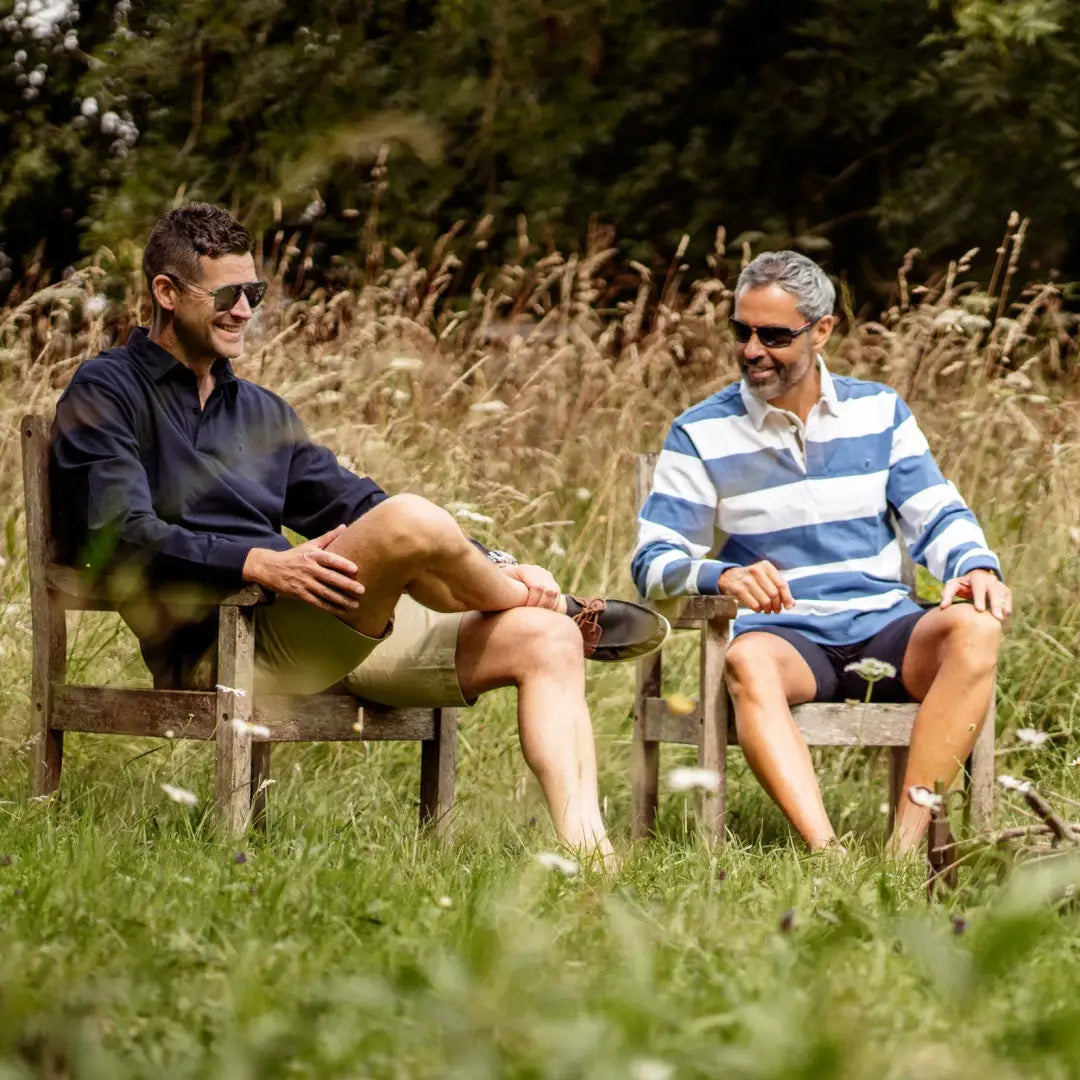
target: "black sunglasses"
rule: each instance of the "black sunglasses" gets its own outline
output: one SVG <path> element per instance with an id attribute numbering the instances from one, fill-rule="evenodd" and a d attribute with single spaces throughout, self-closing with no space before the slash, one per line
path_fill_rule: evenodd
<path id="1" fill-rule="evenodd" d="M 237 303 L 242 292 L 247 300 L 249 306 L 253 311 L 263 301 L 268 287 L 267 281 L 260 281 L 225 285 L 213 290 L 208 290 L 194 283 L 187 281 L 172 273 L 166 272 L 166 276 L 180 287 L 189 289 L 211 297 L 216 311 L 222 312 L 231 310 Z"/>
<path id="2" fill-rule="evenodd" d="M 769 348 L 783 348 L 791 345 L 794 339 L 812 327 L 817 320 L 809 321 L 797 328 L 791 328 L 780 326 L 752 326 L 732 317 L 729 322 L 738 343 L 747 344 L 755 333 L 762 347 Z"/>

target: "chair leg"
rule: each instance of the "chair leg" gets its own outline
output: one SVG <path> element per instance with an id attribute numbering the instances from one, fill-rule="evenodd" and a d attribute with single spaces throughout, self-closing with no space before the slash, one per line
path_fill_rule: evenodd
<path id="1" fill-rule="evenodd" d="M 271 742 L 261 742 L 251 744 L 250 810 L 252 826 L 262 832 L 266 831 L 267 782 L 270 778 Z"/>
<path id="2" fill-rule="evenodd" d="M 996 704 L 992 701 L 967 764 L 969 795 L 967 806 L 969 826 L 978 832 L 991 828 L 992 821 L 994 790 L 994 758 L 996 715 Z"/>
<path id="3" fill-rule="evenodd" d="M 904 795 L 903 788 L 903 782 L 908 762 L 909 750 L 908 746 L 894 746 L 889 748 L 889 794 L 888 835 L 892 834 L 901 799 Z"/>
<path id="4" fill-rule="evenodd" d="M 218 676 L 221 688 L 217 692 L 216 725 L 215 810 L 219 825 L 227 835 L 238 836 L 246 830 L 251 806 L 252 754 L 251 733 L 244 728 L 251 721 L 253 706 L 254 646 L 253 625 L 254 615 L 251 609 L 229 606 L 220 608 L 218 659 Z"/>
<path id="5" fill-rule="evenodd" d="M 646 739 L 646 717 L 645 702 L 647 698 L 660 696 L 662 679 L 662 658 L 659 652 L 637 661 L 634 728 L 632 744 L 631 779 L 632 817 L 631 823 L 632 837 L 637 840 L 648 836 L 655 828 L 658 805 L 659 767 L 659 741 Z"/>
<path id="6" fill-rule="evenodd" d="M 63 753 L 63 732 L 52 727 L 54 707 L 54 684 L 66 680 L 66 622 L 64 610 L 47 589 L 40 587 L 34 590 L 33 607 L 32 728 L 37 734 L 32 761 L 31 795 L 35 797 L 47 796 L 56 791 L 60 783 Z"/>
<path id="7" fill-rule="evenodd" d="M 700 671 L 702 722 L 701 742 L 699 748 L 699 761 L 702 767 L 715 772 L 719 779 L 717 790 L 706 792 L 702 801 L 702 812 L 706 838 L 711 843 L 723 845 L 725 838 L 726 798 L 726 756 L 728 737 L 730 703 L 724 679 L 724 670 L 729 633 L 728 619 L 707 620 L 702 628 Z"/>
<path id="8" fill-rule="evenodd" d="M 457 710 L 452 708 L 436 708 L 434 712 L 434 738 L 421 742 L 420 813 L 421 826 L 432 823 L 439 840 L 448 842 L 452 833 L 452 814 L 456 782 L 456 754 Z"/>

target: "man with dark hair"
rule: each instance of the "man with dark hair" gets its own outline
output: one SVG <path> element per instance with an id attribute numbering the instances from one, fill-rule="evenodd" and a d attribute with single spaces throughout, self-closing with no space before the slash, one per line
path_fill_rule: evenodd
<path id="1" fill-rule="evenodd" d="M 1011 611 L 1011 595 L 973 513 L 939 470 L 907 405 L 889 386 L 830 375 L 820 354 L 833 329 L 834 286 L 819 266 L 796 252 L 762 253 L 744 268 L 737 282 L 732 321 L 743 379 L 692 407 L 674 422 L 657 465 L 652 490 L 641 511 L 633 572 L 641 594 L 657 599 L 693 593 L 731 594 L 741 603 L 725 671 L 740 743 L 750 766 L 812 850 L 835 843 L 809 753 L 790 711 L 791 704 L 862 696 L 863 682 L 851 668 L 873 658 L 889 676 L 874 685 L 874 699 L 919 701 L 903 788 L 949 783 L 971 750 L 991 700 L 1002 623 Z M 945 582 L 941 604 L 928 610 L 915 602 L 901 579 L 902 549 L 889 521 L 894 513 L 911 556 Z M 903 799 L 889 847 L 898 855 L 912 851 L 928 825 L 929 810 Z"/>
<path id="2" fill-rule="evenodd" d="M 250 235 L 222 209 L 198 204 L 164 214 L 149 237 L 143 263 L 154 306 L 152 326 L 80 367 L 58 404 L 53 436 L 55 500 L 64 510 L 80 564 L 108 570 L 136 566 L 151 586 L 123 608 L 158 686 L 206 685 L 214 680 L 216 611 L 194 600 L 162 602 L 163 584 L 180 582 L 227 587 L 253 581 L 276 594 L 276 601 L 256 611 L 256 691 L 317 692 L 345 678 L 359 696 L 392 705 L 454 706 L 500 686 L 517 686 L 519 731 L 524 757 L 540 783 L 559 838 L 570 847 L 606 860 L 613 853 L 599 811 L 594 746 L 585 698 L 583 656 L 623 661 L 661 647 L 669 629 L 666 622 L 637 604 L 562 596 L 550 573 L 469 541 L 449 513 L 415 494 L 388 496 L 375 482 L 344 469 L 329 450 L 309 441 L 295 412 L 276 394 L 235 376 L 228 359 L 241 355 L 248 321 L 267 287 L 257 279 Z M 293 547 L 281 532 L 283 524 L 309 540 Z"/>

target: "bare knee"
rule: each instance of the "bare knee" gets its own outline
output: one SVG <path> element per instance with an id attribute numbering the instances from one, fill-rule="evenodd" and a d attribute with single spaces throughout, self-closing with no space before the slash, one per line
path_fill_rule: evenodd
<path id="1" fill-rule="evenodd" d="M 769 657 L 749 644 L 744 644 L 737 641 L 727 652 L 725 668 L 725 677 L 729 693 L 735 703 L 760 699 L 770 687 L 776 687 L 780 681 L 779 672 Z"/>
<path id="2" fill-rule="evenodd" d="M 942 662 L 947 659 L 961 663 L 974 673 L 992 670 L 996 663 L 1002 635 L 1002 623 L 988 612 L 979 612 L 970 604 L 955 604 L 944 610 L 945 625 L 942 643 Z"/>
<path id="3" fill-rule="evenodd" d="M 531 676 L 553 673 L 578 680 L 584 677 L 583 645 L 580 632 L 574 622 L 566 616 L 546 609 L 532 608 L 517 608 L 502 614 L 501 618 L 512 623 L 512 646 L 507 655 L 510 675 L 517 684 Z"/>
<path id="4" fill-rule="evenodd" d="M 400 560 L 409 560 L 442 553 L 468 543 L 453 517 L 444 509 L 420 496 L 412 494 L 400 494 L 388 498 L 376 508 L 379 515 L 378 541 L 389 557 Z"/>

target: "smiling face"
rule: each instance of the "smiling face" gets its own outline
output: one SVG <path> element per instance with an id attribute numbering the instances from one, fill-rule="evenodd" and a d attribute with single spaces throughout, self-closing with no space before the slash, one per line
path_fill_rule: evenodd
<path id="1" fill-rule="evenodd" d="M 237 358 L 243 351 L 245 331 L 253 312 L 244 294 L 240 293 L 235 304 L 228 311 L 217 311 L 211 293 L 222 286 L 252 282 L 257 279 L 254 258 L 249 254 L 227 254 L 216 258 L 200 256 L 198 280 L 175 280 L 164 274 L 157 275 L 153 281 L 154 294 L 159 306 L 171 316 L 171 331 L 184 359 L 191 365 L 210 365 L 216 357 Z"/>
<path id="2" fill-rule="evenodd" d="M 825 316 L 783 348 L 769 348 L 763 345 L 755 332 L 746 344 L 737 346 L 738 359 L 745 384 L 755 396 L 780 407 L 791 408 L 797 399 L 810 394 L 816 396 L 817 382 L 816 354 L 831 334 L 833 316 Z M 782 327 L 795 330 L 805 325 L 807 320 L 798 309 L 795 297 L 778 285 L 771 284 L 761 288 L 748 289 L 737 296 L 734 313 L 736 319 L 753 327 Z"/>

